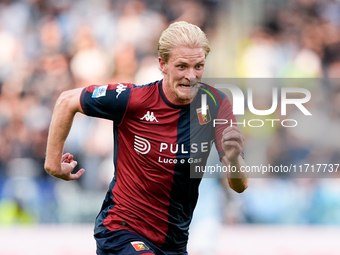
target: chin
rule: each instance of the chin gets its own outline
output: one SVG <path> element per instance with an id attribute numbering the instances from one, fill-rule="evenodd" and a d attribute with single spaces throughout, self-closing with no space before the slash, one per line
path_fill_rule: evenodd
<path id="1" fill-rule="evenodd" d="M 190 103 L 191 99 L 190 95 L 187 95 L 179 94 L 178 93 L 177 98 L 184 103 L 186 103 L 187 100 L 187 103 Z"/>
<path id="2" fill-rule="evenodd" d="M 188 104 L 191 100 L 190 95 L 189 97 L 185 97 L 181 96 L 183 97 L 178 97 L 181 101 L 186 102 L 184 101 L 188 101 Z"/>

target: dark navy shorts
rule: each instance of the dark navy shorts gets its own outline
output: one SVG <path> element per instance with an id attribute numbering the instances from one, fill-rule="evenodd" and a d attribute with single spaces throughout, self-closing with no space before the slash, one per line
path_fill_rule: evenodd
<path id="1" fill-rule="evenodd" d="M 119 230 L 115 231 L 103 231 L 99 233 L 94 235 L 96 241 L 97 247 L 97 251 L 96 251 L 98 255 L 138 255 L 142 254 L 145 255 L 188 255 L 187 251 L 163 251 L 158 247 L 153 244 L 149 241 L 141 236 L 135 233 L 131 232 L 127 230 Z"/>

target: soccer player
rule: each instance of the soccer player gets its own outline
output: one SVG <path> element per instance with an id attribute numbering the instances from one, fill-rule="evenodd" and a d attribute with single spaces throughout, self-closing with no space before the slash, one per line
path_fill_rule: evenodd
<path id="1" fill-rule="evenodd" d="M 45 166 L 46 171 L 53 176 L 66 180 L 76 180 L 84 174 L 84 168 L 72 173 L 77 163 L 69 153 L 62 155 L 64 144 L 70 130 L 74 115 L 78 112 L 91 116 L 112 120 L 114 124 L 114 158 L 115 174 L 96 220 L 94 234 L 97 244 L 97 254 L 135 254 L 180 255 L 187 254 L 188 229 L 198 197 L 198 188 L 202 178 L 190 178 L 190 170 L 193 166 L 205 164 L 214 140 L 223 165 L 239 170 L 245 163 L 242 156 L 244 137 L 237 127 L 220 125 L 214 129 L 212 119 L 221 119 L 236 120 L 232 113 L 231 104 L 225 94 L 199 82 L 203 74 L 206 57 L 210 50 L 207 38 L 203 31 L 196 26 L 185 22 L 177 22 L 170 25 L 161 35 L 158 46 L 159 65 L 164 76 L 162 80 L 141 86 L 126 83 L 110 84 L 103 86 L 95 85 L 63 92 L 57 101 L 53 114 L 48 139 Z M 243 192 L 247 187 L 247 178 L 243 173 L 227 172 L 229 186 L 237 192 Z M 208 93 L 217 98 L 206 97 L 206 106 L 203 112 L 201 96 Z"/>

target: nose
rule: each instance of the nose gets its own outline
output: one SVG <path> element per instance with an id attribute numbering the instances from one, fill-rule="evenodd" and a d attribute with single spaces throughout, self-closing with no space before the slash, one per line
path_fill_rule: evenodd
<path id="1" fill-rule="evenodd" d="M 194 79 L 196 78 L 196 74 L 194 69 L 192 68 L 188 68 L 186 73 L 185 74 L 185 78 L 189 80 Z"/>

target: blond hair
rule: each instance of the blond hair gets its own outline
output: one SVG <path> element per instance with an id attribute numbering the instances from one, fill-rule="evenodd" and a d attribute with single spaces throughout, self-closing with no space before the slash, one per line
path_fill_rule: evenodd
<path id="1" fill-rule="evenodd" d="M 171 24 L 166 30 L 164 30 L 160 37 L 158 45 L 158 55 L 163 61 L 168 62 L 170 55 L 172 49 L 176 47 L 204 48 L 205 54 L 205 58 L 209 54 L 210 50 L 209 42 L 207 38 L 205 33 L 197 26 L 184 21 L 180 21 Z"/>

